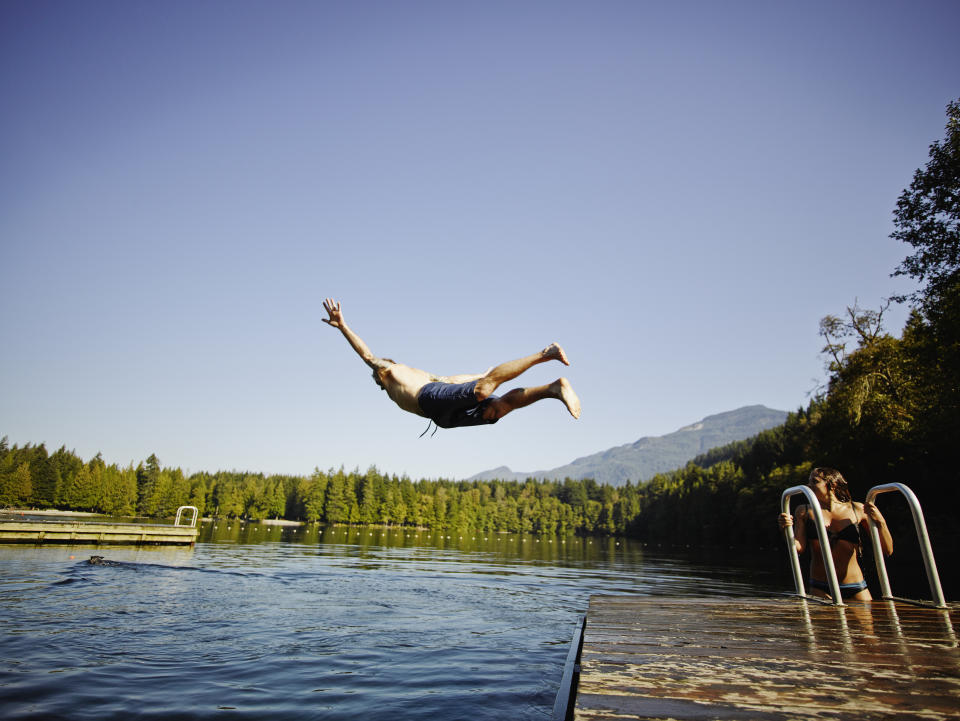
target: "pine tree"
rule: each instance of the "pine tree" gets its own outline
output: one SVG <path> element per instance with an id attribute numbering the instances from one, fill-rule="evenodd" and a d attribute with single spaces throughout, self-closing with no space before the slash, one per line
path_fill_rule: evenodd
<path id="1" fill-rule="evenodd" d="M 328 477 L 316 469 L 305 485 L 305 491 L 303 491 L 303 503 L 305 520 L 314 521 L 327 520 L 325 515 L 324 508 L 326 499 L 328 482 Z"/>
<path id="2" fill-rule="evenodd" d="M 356 505 L 351 482 L 349 495 L 347 490 L 348 480 L 342 468 L 331 476 L 327 489 L 324 510 L 324 515 L 328 523 L 350 523 L 350 517 L 351 505 Z"/>
<path id="3" fill-rule="evenodd" d="M 0 506 L 8 506 L 17 507 L 29 505 L 33 495 L 33 488 L 29 463 L 24 461 L 11 471 L 0 474 Z"/>
<path id="4" fill-rule="evenodd" d="M 137 508 L 138 513 L 145 516 L 152 516 L 156 514 L 159 505 L 160 477 L 161 472 L 160 461 L 154 453 L 147 458 L 146 465 L 141 464 L 137 470 L 138 501 Z"/>

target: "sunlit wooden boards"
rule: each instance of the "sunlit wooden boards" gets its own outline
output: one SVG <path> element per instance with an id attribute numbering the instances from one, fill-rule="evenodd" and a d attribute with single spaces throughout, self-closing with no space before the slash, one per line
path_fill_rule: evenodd
<path id="1" fill-rule="evenodd" d="M 685 598 L 592 595 L 586 622 L 574 716 L 579 721 L 602 719 L 809 719 L 841 718 L 872 719 L 914 718 L 933 719 L 960 718 L 960 653 L 957 642 L 958 607 L 939 610 L 886 601 L 835 607 L 801 599 Z"/>

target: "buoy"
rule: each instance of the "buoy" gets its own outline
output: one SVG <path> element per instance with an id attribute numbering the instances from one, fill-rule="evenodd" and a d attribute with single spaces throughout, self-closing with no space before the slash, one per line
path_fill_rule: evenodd
<path id="1" fill-rule="evenodd" d="M 74 560 L 76 556 L 72 555 L 70 556 L 69 557 L 70 560 Z"/>

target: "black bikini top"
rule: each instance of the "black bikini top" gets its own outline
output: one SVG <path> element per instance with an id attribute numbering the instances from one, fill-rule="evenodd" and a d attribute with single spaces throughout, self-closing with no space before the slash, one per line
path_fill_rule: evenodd
<path id="1" fill-rule="evenodd" d="M 831 546 L 840 540 L 848 542 L 857 546 L 861 545 L 861 539 L 858 522 L 852 522 L 838 531 L 834 532 L 827 529 L 828 536 Z M 817 526 L 811 514 L 808 510 L 805 520 L 805 528 L 808 539 L 812 539 L 819 538 L 817 531 Z"/>

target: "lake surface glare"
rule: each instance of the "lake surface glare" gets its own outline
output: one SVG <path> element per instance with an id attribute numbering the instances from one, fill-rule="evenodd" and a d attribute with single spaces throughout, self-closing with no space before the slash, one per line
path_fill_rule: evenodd
<path id="1" fill-rule="evenodd" d="M 429 533 L 404 529 L 290 528 L 223 521 L 205 524 L 194 549 L 72 546 L 0 546 L 0 628 L 3 650 L 0 666 L 0 715 L 5 719 L 433 719 L 549 719 L 577 618 L 586 612 L 591 593 L 754 596 L 790 591 L 789 572 L 782 549 L 762 549 L 739 561 L 725 555 L 723 567 L 689 552 L 668 551 L 621 539 L 562 538 L 512 534 Z M 91 555 L 102 555 L 111 565 L 90 565 Z"/>

